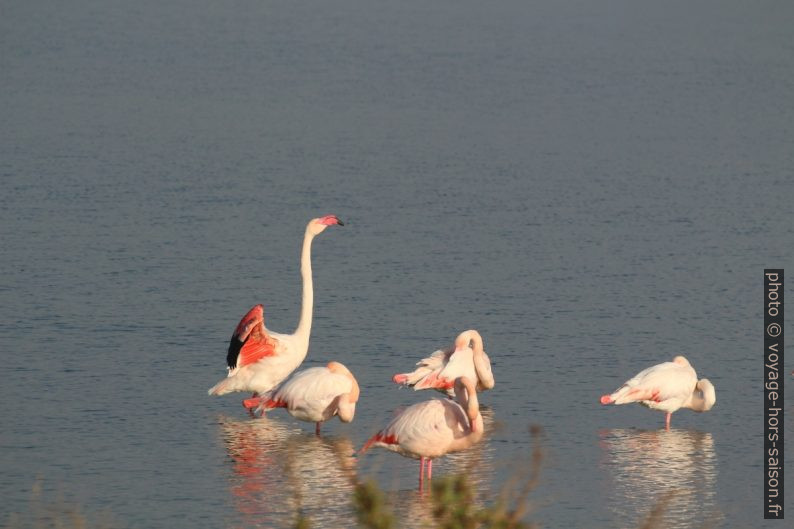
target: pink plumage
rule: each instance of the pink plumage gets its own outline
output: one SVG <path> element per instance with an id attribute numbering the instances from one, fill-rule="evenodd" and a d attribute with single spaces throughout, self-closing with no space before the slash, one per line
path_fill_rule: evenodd
<path id="1" fill-rule="evenodd" d="M 417 403 L 407 408 L 400 413 L 383 429 L 370 438 L 360 450 L 362 454 L 374 446 L 379 446 L 411 458 L 420 459 L 420 489 L 423 485 L 425 464 L 427 463 L 429 480 L 432 476 L 432 459 L 453 452 L 464 450 L 481 440 L 483 433 L 483 421 L 479 408 L 474 382 L 465 377 L 459 377 L 454 382 L 455 401 L 438 399 Z"/>

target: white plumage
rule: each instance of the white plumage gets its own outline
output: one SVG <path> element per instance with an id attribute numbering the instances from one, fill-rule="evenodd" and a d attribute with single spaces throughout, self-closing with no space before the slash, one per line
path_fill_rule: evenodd
<path id="1" fill-rule="evenodd" d="M 480 441 L 483 434 L 483 419 L 480 413 L 474 382 L 464 377 L 460 377 L 455 380 L 454 386 L 456 401 L 436 399 L 415 404 L 402 411 L 384 428 L 369 439 L 359 452 L 363 453 L 373 446 L 380 446 L 409 458 L 420 459 L 420 489 L 423 483 L 425 463 L 428 463 L 428 480 L 432 474 L 432 459 L 448 453 L 463 450 Z"/>
<path id="2" fill-rule="evenodd" d="M 670 362 L 665 362 L 643 370 L 627 381 L 613 393 L 601 397 L 601 404 L 622 404 L 637 402 L 646 407 L 666 412 L 666 426 L 669 430 L 671 414 L 681 408 L 688 408 L 698 412 L 707 411 L 716 403 L 715 387 L 706 379 L 698 381 L 696 372 L 687 359 L 682 356 L 677 356 Z"/>

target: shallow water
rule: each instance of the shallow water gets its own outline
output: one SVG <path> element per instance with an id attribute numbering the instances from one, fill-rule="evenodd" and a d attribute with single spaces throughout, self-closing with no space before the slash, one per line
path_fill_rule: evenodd
<path id="1" fill-rule="evenodd" d="M 399 408 L 433 396 L 394 387 L 389 379 L 468 328 L 480 329 L 493 364 L 497 387 L 482 395 L 489 435 L 475 450 L 435 462 L 435 477 L 467 470 L 478 486 L 480 503 L 494 496 L 531 454 L 530 423 L 542 426 L 543 472 L 529 517 L 549 527 L 632 527 L 671 489 L 667 526 L 772 526 L 762 521 L 761 311 L 763 267 L 785 267 L 792 259 L 794 57 L 788 4 L 768 9 L 739 3 L 535 2 L 334 3 L 80 2 L 65 6 L 39 0 L 4 7 L 0 118 L 0 235 L 0 349 L 3 355 L 0 516 L 25 511 L 36 479 L 53 498 L 60 492 L 88 512 L 107 511 L 128 527 L 267 527 L 288 525 L 299 508 L 320 527 L 351 527 L 350 479 L 371 477 L 388 492 L 404 526 L 420 526 L 429 508 L 416 489 L 417 462 L 374 450 L 359 459 L 350 455 Z M 265 303 L 268 328 L 290 333 L 299 318 L 299 244 L 308 218 L 334 212 L 348 225 L 327 230 L 314 243 L 315 316 L 307 367 L 340 360 L 358 376 L 363 394 L 353 424 L 329 423 L 322 439 L 282 412 L 254 421 L 239 406 L 240 395 L 209 399 L 205 390 L 224 376 L 225 348 L 237 320 L 255 303 Z M 640 370 L 681 353 L 717 387 L 717 405 L 709 413 L 676 412 L 671 432 L 662 431 L 664 415 L 638 407 L 601 408 L 597 398 Z"/>

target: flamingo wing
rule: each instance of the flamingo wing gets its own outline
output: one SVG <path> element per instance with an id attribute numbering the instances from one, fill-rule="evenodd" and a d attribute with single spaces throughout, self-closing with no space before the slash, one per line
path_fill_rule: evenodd
<path id="1" fill-rule="evenodd" d="M 409 386 L 413 386 L 416 390 L 428 387 L 432 387 L 432 382 L 427 379 L 435 380 L 440 372 L 443 370 L 455 348 L 448 348 L 433 352 L 429 357 L 423 359 L 416 363 L 418 367 L 413 372 L 394 375 L 393 381 L 397 383 Z"/>
<path id="2" fill-rule="evenodd" d="M 227 356 L 227 363 L 230 370 L 252 364 L 265 357 L 276 355 L 276 340 L 269 335 L 264 325 L 264 312 L 263 305 L 259 304 L 249 310 L 239 322 L 231 338 Z"/>

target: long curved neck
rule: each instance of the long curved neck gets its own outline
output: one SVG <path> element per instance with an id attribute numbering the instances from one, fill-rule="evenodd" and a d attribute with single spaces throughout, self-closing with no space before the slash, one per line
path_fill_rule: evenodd
<path id="1" fill-rule="evenodd" d="M 494 380 L 490 365 L 485 355 L 483 343 L 481 335 L 476 330 L 471 330 L 469 335 L 473 345 L 473 361 L 478 380 L 482 387 L 486 389 L 491 389 L 494 385 Z"/>
<path id="2" fill-rule="evenodd" d="M 313 307 L 313 285 L 311 261 L 311 246 L 314 236 L 307 227 L 303 242 L 301 257 L 302 297 L 302 301 L 300 317 L 298 325 L 294 333 L 295 336 L 307 341 L 311 330 Z"/>
<path id="3" fill-rule="evenodd" d="M 456 381 L 455 390 L 456 399 L 458 403 L 465 410 L 470 422 L 471 432 L 482 431 L 482 418 L 480 414 L 478 400 L 474 383 L 465 377 L 461 377 Z"/>
<path id="4" fill-rule="evenodd" d="M 467 388 L 467 397 L 466 401 L 465 406 L 467 413 L 470 418 L 479 416 L 479 409 L 478 398 L 473 385 L 471 388 Z M 472 421 L 476 421 L 476 419 L 472 419 Z"/>

